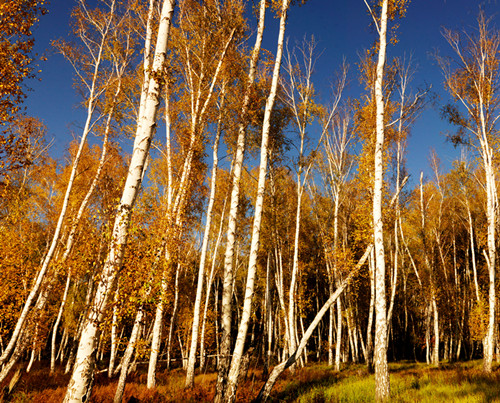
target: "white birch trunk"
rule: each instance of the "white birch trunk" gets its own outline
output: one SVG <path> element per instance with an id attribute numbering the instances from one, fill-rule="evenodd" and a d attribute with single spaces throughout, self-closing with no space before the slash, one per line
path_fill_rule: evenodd
<path id="1" fill-rule="evenodd" d="M 164 307 L 163 295 L 165 295 L 168 286 L 167 275 L 165 271 L 162 276 L 161 285 L 160 298 L 157 305 L 155 313 L 155 318 L 153 326 L 150 356 L 148 367 L 147 385 L 148 390 L 156 386 L 156 369 L 158 357 L 160 349 L 162 328 L 162 322 Z"/>
<path id="2" fill-rule="evenodd" d="M 213 207 L 215 202 L 216 184 L 218 164 L 218 150 L 221 133 L 222 110 L 224 105 L 225 90 L 223 85 L 221 102 L 216 135 L 213 147 L 213 162 L 209 201 L 207 211 L 204 236 L 203 237 L 200 261 L 198 271 L 198 280 L 195 301 L 193 316 L 192 331 L 191 341 L 187 366 L 185 386 L 190 388 L 194 387 L 194 374 L 196 359 L 196 353 L 198 341 L 201 304 L 206 261 L 213 210 Z M 206 292 L 209 293 L 209 288 Z"/>
<path id="3" fill-rule="evenodd" d="M 96 292 L 95 299 L 84 326 L 80 341 L 73 373 L 65 397 L 64 402 L 74 402 L 88 399 L 91 391 L 93 374 L 95 349 L 98 327 L 106 307 L 109 294 L 122 261 L 126 244 L 132 209 L 142 180 L 144 167 L 148 154 L 156 123 L 156 115 L 159 104 L 160 84 L 155 75 L 152 73 L 148 85 L 148 93 L 145 100 L 146 104 L 138 121 L 134 148 L 119 208 L 116 216 L 110 248 Z M 157 40 L 152 70 L 159 73 L 163 68 L 172 16 L 175 4 L 174 0 L 164 0 L 161 13 Z"/>
<path id="4" fill-rule="evenodd" d="M 264 318 L 265 324 L 265 333 L 267 336 L 267 347 L 264 360 L 264 369 L 263 373 L 267 375 L 268 373 L 270 361 L 272 353 L 272 339 L 273 334 L 272 329 L 273 325 L 272 314 L 271 295 L 270 270 L 270 264 L 271 258 L 269 254 L 267 258 L 266 273 L 266 280 L 265 303 L 265 308 L 264 310 L 265 314 Z"/>
<path id="5" fill-rule="evenodd" d="M 143 305 L 141 304 L 137 313 L 134 323 L 131 335 L 121 363 L 121 368 L 120 375 L 117 387 L 114 398 L 114 403 L 122 403 L 123 394 L 125 387 L 126 379 L 128 372 L 129 365 L 135 348 L 136 343 L 139 337 L 140 329 L 144 314 Z"/>
<path id="6" fill-rule="evenodd" d="M 342 307 L 341 300 L 340 297 L 337 301 L 337 328 L 336 337 L 335 360 L 335 369 L 336 371 L 340 371 L 341 358 L 341 353 L 342 331 Z"/>
<path id="7" fill-rule="evenodd" d="M 174 300 L 172 313 L 170 318 L 170 322 L 169 331 L 167 342 L 167 369 L 171 368 L 170 367 L 171 359 L 171 349 L 173 341 L 173 336 L 176 320 L 178 308 L 179 294 L 179 278 L 181 269 L 181 265 L 177 263 L 174 284 Z M 184 362 L 183 367 L 184 369 Z"/>
<path id="8" fill-rule="evenodd" d="M 433 323 L 434 339 L 434 343 L 432 353 L 432 357 L 431 361 L 434 366 L 437 367 L 439 366 L 439 346 L 440 342 L 439 321 L 439 316 L 436 299 L 435 292 L 436 291 L 432 290 L 432 299 L 431 303 L 432 305 Z"/>
<path id="9" fill-rule="evenodd" d="M 333 341 L 334 321 L 335 309 L 335 305 L 331 305 L 329 314 L 328 341 L 328 365 L 333 367 L 334 363 L 334 354 L 333 349 L 334 351 Z M 332 276 L 329 274 L 329 295 L 333 294 L 333 281 L 330 277 Z M 328 268 L 330 264 L 326 263 Z M 332 269 L 328 269 L 329 272 Z M 338 323 L 338 318 L 337 321 Z"/>
<path id="10" fill-rule="evenodd" d="M 113 376 L 115 368 L 114 369 L 115 364 L 117 348 L 118 341 L 117 338 L 117 329 L 118 315 L 117 313 L 118 309 L 117 304 L 118 300 L 119 286 L 116 287 L 114 298 L 114 304 L 113 309 L 111 329 L 110 352 L 110 356 L 108 368 L 108 377 L 110 378 Z"/>
<path id="11" fill-rule="evenodd" d="M 280 23 L 280 27 L 277 50 L 270 92 L 266 102 L 262 131 L 261 149 L 259 175 L 258 183 L 251 243 L 244 302 L 242 315 L 239 327 L 235 346 L 233 352 L 226 390 L 223 397 L 222 401 L 229 402 L 235 401 L 240 369 L 241 361 L 251 313 L 251 308 L 253 296 L 257 263 L 258 252 L 260 241 L 260 234 L 267 169 L 269 132 L 270 132 L 271 115 L 276 96 L 282 57 L 287 14 L 289 5 L 289 0 L 283 0 L 281 10 Z"/>
<path id="12" fill-rule="evenodd" d="M 373 337 L 372 333 L 373 325 L 374 310 L 375 306 L 375 262 L 373 249 L 369 261 L 370 288 L 370 301 L 368 317 L 367 332 L 366 354 L 365 359 L 369 373 L 373 373 Z"/>
<path id="13" fill-rule="evenodd" d="M 473 223 L 469 204 L 467 198 L 465 202 L 466 205 L 468 217 L 469 230 L 470 242 L 471 256 L 473 271 L 474 288 L 475 292 L 476 300 L 479 304 L 480 299 L 479 290 L 476 261 L 474 241 L 474 234 Z"/>
<path id="14" fill-rule="evenodd" d="M 64 359 L 64 353 L 69 336 L 69 334 L 66 327 L 65 326 L 63 333 L 62 339 L 56 356 L 56 360 L 59 360 L 61 364 L 62 363 Z"/>
<path id="15" fill-rule="evenodd" d="M 207 279 L 207 287 L 206 285 L 207 293 L 205 298 L 205 302 L 202 320 L 202 325 L 200 343 L 200 368 L 204 368 L 205 364 L 205 333 L 207 314 L 210 296 L 210 290 L 211 290 L 214 277 L 216 262 L 216 258 L 220 243 L 221 243 L 224 222 L 225 210 L 227 198 L 224 201 L 224 205 L 222 211 L 220 222 L 219 230 L 216 242 L 213 248 L 212 263 L 209 275 Z M 217 310 L 217 293 L 215 293 L 214 298 L 214 303 Z M 218 331 L 218 323 L 216 323 L 216 336 Z M 217 343 L 218 343 L 218 337 L 216 337 Z M 217 352 L 219 351 L 217 347 Z"/>
<path id="16" fill-rule="evenodd" d="M 13 333 L 7 346 L 0 357 L 0 365 L 5 363 L 12 351 L 26 319 L 28 315 L 31 305 L 39 290 L 53 257 L 59 241 L 60 234 L 66 214 L 73 185 L 77 172 L 79 163 L 86 141 L 88 135 L 91 129 L 91 125 L 96 101 L 96 88 L 104 44 L 107 39 L 109 29 L 111 22 L 111 18 L 109 18 L 103 32 L 94 68 L 87 104 L 87 116 L 77 152 L 74 159 L 70 176 L 66 189 L 61 209 L 53 236 L 47 253 L 44 258 L 34 283 L 24 305 L 15 327 Z M 113 15 L 115 2 L 112 1 L 110 15 Z"/>
<path id="17" fill-rule="evenodd" d="M 387 358 L 387 315 L 386 311 L 385 258 L 382 211 L 383 193 L 382 195 L 384 169 L 383 158 L 385 124 L 384 120 L 385 110 L 383 95 L 383 86 L 384 68 L 386 57 L 386 40 L 388 0 L 383 0 L 379 28 L 379 47 L 375 86 L 376 114 L 376 137 L 374 161 L 373 208 L 374 242 L 376 267 L 375 272 L 375 341 L 374 352 L 375 374 L 375 400 L 380 401 L 389 399 L 390 388 Z"/>
<path id="18" fill-rule="evenodd" d="M 256 40 L 250 61 L 249 71 L 248 75 L 240 118 L 236 148 L 236 153 L 234 158 L 233 167 L 232 186 L 228 220 L 227 238 L 224 264 L 223 287 L 221 313 L 222 335 L 220 345 L 220 356 L 218 364 L 218 373 L 216 391 L 216 402 L 223 396 L 226 385 L 229 366 L 229 357 L 231 345 L 230 335 L 231 333 L 232 301 L 233 289 L 233 269 L 236 223 L 238 213 L 241 176 L 245 151 L 247 118 L 251 97 L 251 90 L 255 79 L 257 67 L 263 35 L 265 18 L 266 4 L 266 0 L 260 0 L 259 17 Z"/>
<path id="19" fill-rule="evenodd" d="M 295 310 L 296 306 L 295 301 L 295 295 L 297 286 L 298 264 L 299 237 L 300 231 L 301 207 L 302 194 L 301 171 L 302 170 L 299 166 L 299 171 L 297 175 L 298 182 L 297 183 L 297 204 L 295 225 L 293 262 L 289 294 L 288 308 L 289 338 L 289 351 L 296 351 L 296 336 L 297 332 L 296 325 Z M 304 139 L 302 135 L 299 157 L 302 160 L 302 155 Z M 291 370 L 295 367 L 292 365 Z"/>
<path id="20" fill-rule="evenodd" d="M 267 400 L 274 385 L 279 376 L 301 355 L 303 350 L 306 346 L 309 339 L 331 305 L 335 303 L 346 287 L 366 261 L 372 249 L 373 245 L 369 245 L 361 258 L 353 269 L 345 279 L 339 283 L 339 285 L 336 290 L 325 303 L 315 317 L 305 332 L 295 352 L 285 361 L 274 367 L 274 368 L 258 395 L 254 402 L 261 402 Z"/>
<path id="21" fill-rule="evenodd" d="M 53 374 L 55 369 L 56 353 L 56 340 L 58 328 L 60 323 L 66 302 L 71 278 L 71 267 L 68 271 L 67 278 L 63 295 L 61 303 L 53 330 L 52 334 L 51 343 L 51 354 L 50 369 L 50 373 Z"/>
<path id="22" fill-rule="evenodd" d="M 487 332 L 484 341 L 484 355 L 483 370 L 487 373 L 492 372 L 492 364 L 494 356 L 496 320 L 496 270 L 495 266 L 496 256 L 496 208 L 496 185 L 494 173 L 492 151 L 489 146 L 484 152 L 487 156 L 485 163 L 485 168 L 487 196 L 487 206 L 488 236 L 487 242 L 488 244 L 488 255 L 487 264 L 489 277 L 488 298 L 488 303 L 489 307 L 488 314 L 488 323 Z"/>

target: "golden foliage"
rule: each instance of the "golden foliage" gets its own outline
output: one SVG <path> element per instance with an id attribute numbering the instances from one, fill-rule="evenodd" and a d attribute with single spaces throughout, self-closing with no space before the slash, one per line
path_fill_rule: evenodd
<path id="1" fill-rule="evenodd" d="M 480 299 L 480 302 L 475 303 L 470 313 L 469 322 L 469 330 L 471 335 L 471 339 L 475 341 L 482 341 L 486 335 L 488 323 L 488 308 L 485 304 L 484 299 Z"/>

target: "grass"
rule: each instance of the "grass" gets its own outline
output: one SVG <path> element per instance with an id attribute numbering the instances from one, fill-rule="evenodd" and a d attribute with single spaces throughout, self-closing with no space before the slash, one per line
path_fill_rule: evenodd
<path id="1" fill-rule="evenodd" d="M 500 369 L 496 368 L 491 375 L 482 374 L 480 360 L 466 363 L 444 364 L 439 368 L 431 368 L 425 364 L 408 362 L 390 364 L 391 390 L 391 401 L 396 402 L 500 402 Z M 314 364 L 305 368 L 296 370 L 293 374 L 287 371 L 277 382 L 271 396 L 271 402 L 311 402 L 315 403 L 328 402 L 372 402 L 375 388 L 374 376 L 368 374 L 363 365 L 347 365 L 340 373 L 325 365 Z M 196 387 L 191 390 L 184 390 L 184 372 L 178 369 L 157 373 L 157 387 L 150 390 L 146 388 L 146 374 L 144 368 L 129 375 L 123 402 L 212 402 L 214 393 L 216 380 L 216 373 L 197 374 L 195 381 Z M 58 370 L 54 375 L 48 375 L 47 367 L 37 364 L 28 375 L 24 372 L 9 398 L 13 402 L 32 402 L 49 403 L 62 401 L 69 378 Z M 242 403 L 249 402 L 256 396 L 263 383 L 262 372 L 258 369 L 250 371 L 245 381 L 241 384 L 238 392 L 237 401 Z M 91 400 L 96 403 L 112 402 L 116 387 L 116 379 L 109 380 L 105 374 L 97 374 Z M 0 387 L 3 388 L 9 380 L 6 380 Z"/>
<path id="2" fill-rule="evenodd" d="M 390 365 L 391 394 L 391 401 L 400 402 L 422 402 L 427 403 L 450 402 L 500 402 L 500 373 L 498 369 L 489 375 L 482 373 L 480 361 L 472 363 L 462 364 L 445 364 L 440 368 L 430 368 L 424 364 L 412 363 L 394 364 Z M 279 401 L 314 402 L 340 402 L 344 403 L 353 402 L 372 402 L 374 398 L 375 383 L 374 375 L 368 375 L 361 366 L 352 366 L 344 371 L 332 376 L 331 384 L 312 384 L 307 388 L 302 384 L 303 393 L 289 401 L 285 396 L 287 391 L 281 392 L 282 399 L 278 396 Z"/>

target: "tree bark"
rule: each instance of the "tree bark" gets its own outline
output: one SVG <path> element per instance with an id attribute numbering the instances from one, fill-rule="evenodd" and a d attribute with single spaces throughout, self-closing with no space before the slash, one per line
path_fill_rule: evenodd
<path id="1" fill-rule="evenodd" d="M 375 255 L 375 347 L 374 352 L 375 374 L 375 399 L 379 401 L 388 400 L 390 395 L 390 388 L 387 358 L 387 324 L 386 301 L 385 268 L 385 256 L 382 211 L 383 193 L 382 195 L 384 168 L 383 159 L 385 124 L 384 118 L 385 114 L 385 108 L 383 96 L 383 88 L 384 68 L 386 57 L 386 41 L 387 19 L 388 0 L 383 0 L 382 5 L 379 30 L 379 47 L 375 86 L 376 114 L 376 138 L 374 160 L 373 208 L 374 243 Z"/>
<path id="2" fill-rule="evenodd" d="M 255 80 L 257 65 L 259 59 L 264 27 L 266 4 L 265 0 L 260 0 L 259 17 L 256 40 L 250 61 L 248 77 L 240 117 L 236 147 L 236 153 L 234 157 L 231 195 L 229 211 L 226 247 L 224 263 L 224 269 L 221 314 L 222 332 L 218 365 L 218 372 L 215 401 L 220 402 L 224 393 L 226 386 L 230 360 L 231 338 L 232 299 L 233 291 L 233 269 L 236 223 L 238 213 L 240 189 L 240 184 L 245 151 L 247 119 L 251 98 L 251 90 Z"/>
<path id="3" fill-rule="evenodd" d="M 213 148 L 213 160 L 212 175 L 210 187 L 210 193 L 206 216 L 205 231 L 203 237 L 200 261 L 198 269 L 198 279 L 193 316 L 192 332 L 186 376 L 185 387 L 194 388 L 194 374 L 196 359 L 196 353 L 198 341 L 202 294 L 203 292 L 203 285 L 205 273 L 205 267 L 207 255 L 212 217 L 215 200 L 217 174 L 218 166 L 218 150 L 222 127 L 222 111 L 224 104 L 225 90 L 223 85 L 221 97 L 221 102 L 217 126 L 217 130 Z M 207 288 L 207 294 L 211 290 Z"/>
<path id="4" fill-rule="evenodd" d="M 251 310 L 257 266 L 258 251 L 260 243 L 260 234 L 267 170 L 269 136 L 271 123 L 271 115 L 277 92 L 283 50 L 284 36 L 286 25 L 286 21 L 289 4 L 289 0 L 283 0 L 281 9 L 280 26 L 277 49 L 270 92 L 266 102 L 262 131 L 261 149 L 259 175 L 251 242 L 243 310 L 230 366 L 226 390 L 224 392 L 223 396 L 216 397 L 215 401 L 233 402 L 236 398 L 240 367 L 251 314 Z"/>
<path id="5" fill-rule="evenodd" d="M 94 366 L 95 345 L 97 337 L 98 326 L 101 321 L 107 305 L 107 300 L 118 271 L 121 266 L 126 245 L 132 210 L 143 177 L 144 169 L 156 123 L 156 116 L 159 104 L 160 88 L 159 74 L 164 64 L 170 27 L 175 4 L 175 0 L 164 0 L 162 8 L 154 59 L 152 69 L 155 74 L 151 74 L 148 85 L 147 96 L 144 100 L 146 104 L 138 121 L 133 153 L 120 204 L 115 220 L 110 248 L 103 270 L 92 307 L 86 320 L 80 341 L 74 369 L 67 390 L 64 401 L 68 402 L 85 401 L 90 397 Z"/>

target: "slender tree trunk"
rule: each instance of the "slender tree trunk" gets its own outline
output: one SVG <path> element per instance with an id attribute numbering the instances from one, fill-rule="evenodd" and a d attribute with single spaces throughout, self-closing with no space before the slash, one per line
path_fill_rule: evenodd
<path id="1" fill-rule="evenodd" d="M 258 253 L 260 242 L 260 234 L 266 178 L 267 174 L 268 146 L 270 127 L 270 119 L 276 96 L 278 85 L 280 69 L 283 51 L 284 36 L 286 25 L 286 21 L 289 4 L 289 0 L 283 0 L 281 10 L 278 44 L 270 92 L 266 102 L 262 131 L 261 152 L 258 184 L 251 243 L 243 310 L 235 346 L 233 352 L 226 390 L 223 396 L 216 398 L 216 402 L 219 401 L 231 402 L 235 401 L 241 361 L 251 315 L 251 308 L 253 296 Z"/>
<path id="2" fill-rule="evenodd" d="M 121 362 L 121 369 L 117 387 L 114 398 L 114 403 L 122 403 L 123 394 L 125 387 L 126 379 L 128 372 L 129 366 L 135 347 L 137 341 L 139 337 L 140 329 L 144 314 L 143 305 L 141 304 L 136 315 L 131 335 L 128 344 Z"/>
<path id="3" fill-rule="evenodd" d="M 257 65 L 259 58 L 264 28 L 264 24 L 266 7 L 266 0 L 260 0 L 259 19 L 255 45 L 252 53 L 241 113 L 236 146 L 236 152 L 234 157 L 231 195 L 229 211 L 226 247 L 224 265 L 221 317 L 222 327 L 222 333 L 218 366 L 218 372 L 215 402 L 221 402 L 226 388 L 227 378 L 230 363 L 231 337 L 232 298 L 233 292 L 233 269 L 236 223 L 238 213 L 241 177 L 245 150 L 247 121 L 247 117 L 250 105 L 251 95 L 251 90 L 255 80 Z"/>
<path id="4" fill-rule="evenodd" d="M 432 306 L 432 302 L 427 306 L 426 307 L 425 311 L 426 321 L 426 332 L 425 336 L 426 346 L 426 363 L 429 364 L 431 363 L 431 352 L 430 339 L 431 333 L 430 326 L 432 313 L 433 311 Z"/>
<path id="5" fill-rule="evenodd" d="M 266 347 L 266 354 L 264 360 L 264 368 L 263 373 L 267 376 L 269 369 L 270 361 L 272 353 L 273 327 L 272 312 L 271 293 L 270 270 L 270 265 L 271 257 L 269 254 L 267 258 L 266 273 L 266 281 L 265 304 L 265 310 L 264 308 L 265 316 L 265 333 L 267 336 L 267 345 L 264 343 Z"/>
<path id="6" fill-rule="evenodd" d="M 69 338 L 69 334 L 66 327 L 65 326 L 63 333 L 62 339 L 56 356 L 56 360 L 59 360 L 61 364 L 62 363 L 64 359 L 64 352 Z"/>
<path id="7" fill-rule="evenodd" d="M 117 349 L 118 340 L 117 339 L 118 315 L 118 305 L 117 307 L 119 291 L 119 286 L 117 286 L 114 297 L 114 301 L 112 318 L 111 329 L 110 351 L 110 355 L 108 369 L 108 378 L 111 378 L 113 376 L 115 368 L 114 369 L 115 364 Z"/>
<path id="8" fill-rule="evenodd" d="M 334 349 L 333 342 L 334 320 L 335 308 L 335 304 L 330 307 L 329 315 L 328 336 L 328 365 L 333 367 L 334 363 L 334 355 L 333 351 Z M 331 274 L 329 276 L 329 295 L 332 295 L 334 291 L 333 286 L 333 280 Z M 328 268 L 330 266 L 326 263 Z M 327 270 L 330 271 L 331 269 Z M 338 318 L 337 321 L 338 323 Z"/>
<path id="9" fill-rule="evenodd" d="M 204 236 L 203 237 L 200 261 L 198 272 L 198 279 L 195 302 L 193 316 L 192 332 L 186 376 L 185 387 L 191 388 L 194 387 L 194 374 L 196 359 L 196 353 L 198 340 L 201 304 L 205 271 L 206 257 L 208 249 L 210 230 L 214 204 L 215 200 L 216 184 L 218 164 L 218 150 L 222 127 L 222 112 L 224 104 L 225 91 L 223 86 L 221 97 L 221 102 L 217 127 L 217 132 L 213 147 L 213 162 L 209 201 L 207 211 Z M 206 292 L 209 293 L 209 288 Z"/>
<path id="10" fill-rule="evenodd" d="M 337 301 L 337 328 L 336 337 L 335 360 L 335 369 L 336 371 L 340 371 L 341 361 L 341 356 L 342 334 L 342 307 L 341 300 L 340 297 Z"/>
<path id="11" fill-rule="evenodd" d="M 385 261 L 382 208 L 383 195 L 382 195 L 384 167 L 383 158 L 385 124 L 384 120 L 385 110 L 383 95 L 383 84 L 384 68 L 386 57 L 386 41 L 387 19 L 388 0 L 383 0 L 379 28 L 379 47 L 375 86 L 376 114 L 376 138 L 374 160 L 373 212 L 375 263 L 375 310 L 376 314 L 375 323 L 375 347 L 374 352 L 375 374 L 375 399 L 379 401 L 388 400 L 390 395 L 390 388 L 387 358 L 387 317 L 386 306 Z"/>
<path id="12" fill-rule="evenodd" d="M 483 151 L 485 155 L 485 169 L 487 197 L 487 206 L 488 236 L 487 241 L 488 245 L 487 264 L 489 277 L 488 298 L 488 323 L 487 332 L 484 341 L 484 355 L 483 368 L 484 372 L 489 373 L 492 371 L 492 364 L 494 356 L 495 342 L 496 318 L 496 288 L 495 284 L 496 280 L 496 233 L 496 211 L 497 207 L 496 202 L 496 185 L 494 173 L 492 151 L 490 147 Z"/>
<path id="13" fill-rule="evenodd" d="M 313 332 L 328 310 L 331 305 L 335 303 L 351 280 L 357 273 L 361 267 L 366 261 L 372 249 L 373 245 L 369 245 L 364 254 L 350 273 L 339 285 L 334 293 L 329 298 L 322 307 L 320 311 L 316 315 L 304 334 L 296 350 L 287 360 L 282 362 L 274 368 L 255 400 L 255 402 L 261 402 L 267 400 L 272 389 L 277 379 L 301 354 Z"/>
<path id="14" fill-rule="evenodd" d="M 474 241 L 474 233 L 472 217 L 468 200 L 467 201 L 467 197 L 465 202 L 468 216 L 469 233 L 470 239 L 471 258 L 473 270 L 474 287 L 476 299 L 479 304 L 480 299 L 477 272 L 476 261 Z"/>
<path id="15" fill-rule="evenodd" d="M 299 168 L 297 188 L 297 204 L 295 226 L 293 257 L 293 261 L 289 293 L 288 309 L 289 337 L 289 351 L 291 352 L 296 350 L 296 340 L 297 328 L 296 330 L 297 321 L 295 317 L 295 311 L 296 307 L 295 300 L 295 295 L 297 287 L 298 263 L 299 236 L 300 232 L 300 220 L 301 210 L 300 206 L 302 197 L 301 174 L 301 168 Z M 293 371 L 294 365 L 289 368 Z M 300 157 L 302 157 L 302 153 L 300 153 Z"/>
<path id="16" fill-rule="evenodd" d="M 432 297 L 431 305 L 432 303 L 433 324 L 434 338 L 434 342 L 431 361 L 434 366 L 439 367 L 439 346 L 440 342 L 439 321 L 439 316 L 436 299 L 435 291 L 436 290 L 432 289 Z"/>
<path id="17" fill-rule="evenodd" d="M 119 208 L 116 216 L 110 248 L 96 293 L 92 307 L 86 320 L 80 341 L 74 369 L 65 397 L 64 402 L 73 402 L 85 400 L 89 398 L 92 386 L 94 365 L 95 343 L 97 338 L 98 325 L 101 321 L 107 305 L 108 296 L 122 262 L 126 244 L 132 209 L 142 180 L 144 169 L 156 123 L 156 115 L 159 105 L 160 83 L 156 74 L 151 74 L 148 86 L 147 96 L 141 102 L 146 102 L 143 113 L 139 118 L 133 152 Z M 154 59 L 152 68 L 153 72 L 159 72 L 163 69 L 171 20 L 175 4 L 174 0 L 164 0 L 162 8 Z"/>
<path id="18" fill-rule="evenodd" d="M 60 323 L 66 302 L 71 278 L 71 267 L 68 272 L 66 283 L 62 299 L 57 318 L 53 329 L 51 343 L 51 354 L 50 369 L 50 373 L 53 374 L 55 369 L 56 351 L 56 340 L 58 328 Z"/>
<path id="19" fill-rule="evenodd" d="M 167 342 L 167 368 L 170 369 L 171 357 L 171 352 L 173 340 L 173 335 L 177 317 L 179 296 L 179 278 L 181 270 L 181 265 L 177 264 L 174 283 L 174 297 L 173 308 L 170 320 L 169 332 Z M 184 362 L 183 365 L 184 368 Z"/>
<path id="20" fill-rule="evenodd" d="M 207 314 L 210 296 L 210 291 L 212 287 L 214 277 L 216 262 L 216 258 L 220 243 L 221 243 L 223 226 L 224 224 L 225 210 L 227 198 L 226 200 L 225 198 L 221 216 L 219 230 L 216 242 L 213 248 L 212 263 L 209 276 L 208 276 L 206 289 L 207 289 L 203 314 L 202 321 L 202 325 L 200 343 L 200 368 L 204 368 L 205 364 L 205 333 Z M 218 301 L 218 295 L 216 291 L 214 293 L 214 302 L 215 308 L 217 311 Z M 217 320 L 215 325 L 216 329 L 216 339 L 218 344 L 218 325 Z M 219 351 L 217 347 L 217 355 Z"/>
<path id="21" fill-rule="evenodd" d="M 161 285 L 160 296 L 155 313 L 155 318 L 153 326 L 150 356 L 148 367 L 147 384 L 148 390 L 156 386 L 156 370 L 158 358 L 160 350 L 162 329 L 162 323 L 164 308 L 164 296 L 166 293 L 168 287 L 167 270 L 165 270 L 162 276 Z M 167 256 L 165 261 L 169 262 L 169 257 Z"/>
<path id="22" fill-rule="evenodd" d="M 373 365 L 373 337 L 372 333 L 373 325 L 373 321 L 375 302 L 375 262 L 373 250 L 372 252 L 369 261 L 370 288 L 370 301 L 368 317 L 367 332 L 366 354 L 365 359 L 369 373 L 373 373 L 374 370 Z"/>

